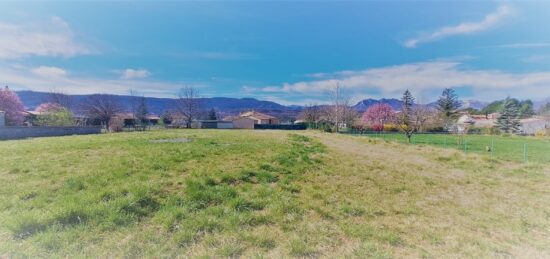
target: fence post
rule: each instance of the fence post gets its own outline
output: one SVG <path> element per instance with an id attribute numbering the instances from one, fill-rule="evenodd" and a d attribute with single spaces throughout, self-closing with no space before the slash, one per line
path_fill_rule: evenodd
<path id="1" fill-rule="evenodd" d="M 464 152 L 467 153 L 467 140 L 464 136 Z"/>
<path id="2" fill-rule="evenodd" d="M 447 148 L 447 134 L 444 134 L 444 148 Z"/>
<path id="3" fill-rule="evenodd" d="M 528 159 L 527 161 L 527 143 L 523 143 L 523 162 L 527 163 Z"/>

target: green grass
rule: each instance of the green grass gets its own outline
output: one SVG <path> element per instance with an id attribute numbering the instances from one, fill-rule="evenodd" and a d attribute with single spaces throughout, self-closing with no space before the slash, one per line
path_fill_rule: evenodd
<path id="1" fill-rule="evenodd" d="M 432 134 L 416 134 L 412 136 L 411 144 L 424 145 L 431 145 L 439 147 L 460 150 L 467 153 L 473 153 L 482 154 L 491 157 L 510 161 L 529 162 L 528 161 L 550 163 L 550 138 L 542 138 L 519 136 L 501 136 L 479 135 Z M 369 133 L 361 136 L 367 136 L 373 138 L 380 138 L 388 141 L 392 141 L 402 143 L 407 143 L 406 135 L 399 133 Z"/>
<path id="2" fill-rule="evenodd" d="M 438 148 L 400 144 L 367 138 L 310 132 L 223 130 L 165 130 L 158 131 L 32 139 L 0 142 L 0 256 L 15 257 L 325 257 L 388 258 L 397 257 L 539 257 L 550 256 L 550 195 L 547 190 L 550 183 L 548 164 L 535 161 L 525 164 Z M 155 142 L 155 140 L 189 139 L 190 142 Z"/>

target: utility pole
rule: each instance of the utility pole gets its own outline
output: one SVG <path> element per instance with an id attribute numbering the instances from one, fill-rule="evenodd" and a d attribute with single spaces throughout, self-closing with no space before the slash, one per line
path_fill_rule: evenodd
<path id="1" fill-rule="evenodd" d="M 336 129 L 336 133 L 340 132 L 339 131 L 339 115 L 340 111 L 339 106 L 340 86 L 338 82 L 336 84 L 336 91 L 335 96 L 336 94 L 335 107 L 336 105 L 335 109 L 336 109 L 335 115 Z"/>

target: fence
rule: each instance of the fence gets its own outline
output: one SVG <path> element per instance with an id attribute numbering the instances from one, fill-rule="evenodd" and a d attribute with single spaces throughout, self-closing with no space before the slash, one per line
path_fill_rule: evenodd
<path id="1" fill-rule="evenodd" d="M 101 134 L 101 127 L 0 127 L 0 140 L 20 139 L 34 137 L 62 136 L 69 135 L 76 135 L 97 134 Z"/>
<path id="2" fill-rule="evenodd" d="M 254 129 L 270 129 L 289 130 L 305 130 L 307 127 L 307 125 L 301 124 L 294 124 L 290 125 L 280 124 L 279 125 L 273 124 L 255 124 L 254 127 Z"/>
<path id="3" fill-rule="evenodd" d="M 541 138 L 521 136 L 497 136 L 489 135 L 467 134 L 433 133 L 417 133 L 412 136 L 410 144 L 419 145 L 430 145 L 445 148 L 450 148 L 462 151 L 466 153 L 475 153 L 487 155 L 492 158 L 496 158 L 510 161 L 533 162 L 539 162 L 550 163 L 550 138 Z M 386 141 L 404 143 L 409 144 L 406 137 L 403 133 L 395 132 L 347 132 L 343 134 L 349 134 L 361 136 L 365 136 L 382 139 Z"/>

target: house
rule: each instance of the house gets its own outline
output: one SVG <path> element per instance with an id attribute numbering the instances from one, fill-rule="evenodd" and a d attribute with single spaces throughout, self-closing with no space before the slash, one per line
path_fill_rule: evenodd
<path id="1" fill-rule="evenodd" d="M 0 111 L 0 127 L 5 127 L 5 113 L 4 111 Z"/>
<path id="2" fill-rule="evenodd" d="M 161 119 L 160 116 L 154 114 L 150 114 L 145 117 L 145 118 L 151 126 L 152 125 L 157 125 Z"/>
<path id="3" fill-rule="evenodd" d="M 233 122 L 231 121 L 217 120 L 197 120 L 192 123 L 191 127 L 193 128 L 202 129 L 230 129 L 234 128 Z"/>
<path id="4" fill-rule="evenodd" d="M 550 127 L 550 121 L 537 117 L 531 117 L 533 118 L 521 119 L 520 122 L 520 133 L 522 134 L 529 135 L 533 135 L 537 133 L 538 132 L 543 131 Z"/>
<path id="5" fill-rule="evenodd" d="M 136 120 L 133 114 L 132 113 L 124 112 L 125 113 L 119 112 L 121 113 L 116 113 L 114 116 L 114 118 L 122 119 L 124 127 L 128 127 L 133 126 L 136 124 Z"/>
<path id="6" fill-rule="evenodd" d="M 124 123 L 124 127 L 131 127 L 136 125 L 137 120 L 136 115 L 135 117 L 133 113 L 129 113 L 125 112 L 126 113 L 118 113 L 114 116 L 117 118 L 123 119 Z M 154 114 L 150 114 L 145 116 L 145 123 L 148 125 L 157 125 L 160 120 L 160 117 Z"/>
<path id="7" fill-rule="evenodd" d="M 250 111 L 248 112 L 242 113 L 238 116 L 241 117 L 248 118 L 254 120 L 256 125 L 257 124 L 279 124 L 279 120 L 275 117 L 265 114 L 254 111 Z"/>
<path id="8" fill-rule="evenodd" d="M 494 127 L 497 119 L 501 115 L 498 113 L 493 113 L 486 115 L 475 115 L 465 114 L 461 115 L 457 121 L 455 130 L 459 133 L 463 133 L 467 131 L 470 127 L 479 128 L 490 128 Z"/>
<path id="9" fill-rule="evenodd" d="M 234 127 L 234 128 L 241 129 L 254 129 L 254 124 L 256 124 L 256 120 L 253 119 L 248 117 L 236 117 L 232 119 L 232 120 Z"/>

